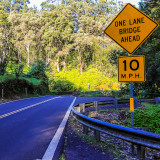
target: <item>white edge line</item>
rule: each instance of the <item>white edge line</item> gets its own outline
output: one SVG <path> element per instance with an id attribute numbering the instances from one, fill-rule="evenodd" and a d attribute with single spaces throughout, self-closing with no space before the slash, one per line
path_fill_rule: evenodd
<path id="1" fill-rule="evenodd" d="M 76 97 L 75 97 L 72 103 L 66 113 L 60 125 L 55 134 L 48 147 L 42 159 L 43 160 L 52 160 L 53 158 L 57 147 L 60 139 L 64 130 L 65 126 L 69 116 L 71 110 L 73 106 L 75 101 L 76 101 Z"/>

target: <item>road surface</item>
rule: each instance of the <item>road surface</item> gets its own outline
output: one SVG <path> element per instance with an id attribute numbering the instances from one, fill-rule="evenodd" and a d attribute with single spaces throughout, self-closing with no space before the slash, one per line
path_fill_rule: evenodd
<path id="1" fill-rule="evenodd" d="M 42 159 L 49 145 L 64 117 L 68 109 L 74 100 L 74 96 L 46 96 L 44 97 L 32 98 L 20 100 L 15 101 L 3 104 L 0 104 L 0 160 L 31 160 Z"/>

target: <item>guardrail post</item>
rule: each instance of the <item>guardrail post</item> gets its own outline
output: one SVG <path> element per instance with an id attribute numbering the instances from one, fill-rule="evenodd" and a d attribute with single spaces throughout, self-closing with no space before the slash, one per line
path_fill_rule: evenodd
<path id="1" fill-rule="evenodd" d="M 114 104 L 116 111 L 117 109 L 118 104 L 117 106 L 118 102 L 117 99 L 112 100 L 114 101 Z"/>
<path id="2" fill-rule="evenodd" d="M 95 111 L 98 112 L 98 103 L 99 102 L 95 101 L 94 102 Z"/>
<path id="3" fill-rule="evenodd" d="M 80 110 L 83 114 L 85 111 L 85 103 L 83 103 L 78 106 L 80 106 Z"/>
<path id="4" fill-rule="evenodd" d="M 134 105 L 135 103 L 134 107 L 137 108 L 138 106 L 138 99 L 134 98 Z"/>
<path id="5" fill-rule="evenodd" d="M 88 127 L 84 125 L 83 126 L 83 133 L 87 135 L 88 135 Z"/>
<path id="6" fill-rule="evenodd" d="M 4 95 L 4 90 L 2 88 L 2 100 Z"/>
<path id="7" fill-rule="evenodd" d="M 158 103 L 159 105 L 160 97 L 156 97 L 155 100 L 157 105 Z"/>
<path id="8" fill-rule="evenodd" d="M 133 143 L 131 143 L 131 151 L 134 156 L 135 153 L 135 144 Z"/>
<path id="9" fill-rule="evenodd" d="M 25 88 L 25 93 L 27 97 L 27 88 Z"/>
<path id="10" fill-rule="evenodd" d="M 75 110 L 80 113 L 80 107 L 78 106 L 79 107 L 74 107 Z"/>
<path id="11" fill-rule="evenodd" d="M 97 141 L 100 141 L 100 131 L 94 130 L 94 136 Z"/>
<path id="12" fill-rule="evenodd" d="M 140 160 L 145 160 L 145 147 L 140 145 L 137 145 L 137 158 Z"/>
<path id="13" fill-rule="evenodd" d="M 71 110 L 70 114 L 72 118 L 73 116 L 73 112 Z"/>

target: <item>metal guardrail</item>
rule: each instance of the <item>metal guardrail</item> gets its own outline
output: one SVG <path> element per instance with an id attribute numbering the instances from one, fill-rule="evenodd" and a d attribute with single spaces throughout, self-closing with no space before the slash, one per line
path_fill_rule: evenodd
<path id="1" fill-rule="evenodd" d="M 104 133 L 109 135 L 126 141 L 131 142 L 132 153 L 134 153 L 134 147 L 136 144 L 137 148 L 137 158 L 141 160 L 145 159 L 145 147 L 160 150 L 160 134 L 139 130 L 116 125 L 105 122 L 92 118 L 86 116 L 80 113 L 81 112 L 85 112 L 85 103 L 81 104 L 78 105 L 80 106 L 75 106 L 72 110 L 72 114 L 77 121 L 83 125 L 83 131 L 86 135 L 88 132 L 88 128 L 90 128 L 94 130 L 94 133 L 96 140 L 100 141 L 100 132 Z M 94 102 L 95 103 L 88 103 L 86 106 L 89 104 L 95 107 L 97 111 L 98 106 L 98 102 Z M 104 102 L 99 102 L 101 104 L 107 103 L 103 101 Z"/>
<path id="2" fill-rule="evenodd" d="M 160 98 L 158 101 L 158 97 L 154 99 L 139 99 L 141 100 L 135 99 L 138 103 L 143 102 L 145 102 L 155 104 L 159 104 L 160 102 Z M 130 100 L 128 99 L 117 99 L 117 104 L 131 103 L 130 102 Z M 101 101 L 97 104 L 102 105 L 108 105 L 113 104 L 113 100 L 109 100 L 107 101 Z M 93 102 L 89 102 L 91 103 L 86 103 L 85 106 L 86 108 L 92 106 L 93 106 Z"/>

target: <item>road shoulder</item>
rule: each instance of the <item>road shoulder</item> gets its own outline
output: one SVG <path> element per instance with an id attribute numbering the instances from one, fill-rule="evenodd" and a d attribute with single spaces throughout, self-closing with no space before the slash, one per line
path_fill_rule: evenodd
<path id="1" fill-rule="evenodd" d="M 91 144 L 87 143 L 88 142 L 77 133 L 79 132 L 75 132 L 71 124 L 72 117 L 71 119 L 71 116 L 67 124 L 66 130 L 64 150 L 64 153 L 66 160 L 98 160 L 96 159 L 105 160 L 113 160 L 113 157 L 110 155 L 105 151 L 99 148 L 98 148 Z"/>

